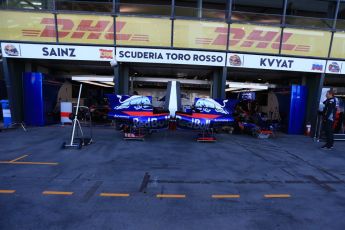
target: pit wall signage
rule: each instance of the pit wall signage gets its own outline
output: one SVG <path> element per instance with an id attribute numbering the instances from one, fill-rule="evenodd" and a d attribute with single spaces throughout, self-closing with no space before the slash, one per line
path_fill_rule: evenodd
<path id="1" fill-rule="evenodd" d="M 244 54 L 228 53 L 227 64 L 228 67 L 249 68 L 261 69 L 291 71 L 306 72 L 325 73 L 326 61 L 327 60 L 313 59 L 294 58 L 286 57 L 272 56 L 254 55 Z"/>
<path id="2" fill-rule="evenodd" d="M 53 14 L 47 13 L 8 11 L 0 11 L 0 40 L 11 41 L 56 42 L 57 34 L 60 42 L 78 44 L 113 45 L 115 38 L 118 46 L 132 46 L 171 47 L 171 20 L 167 18 L 153 18 L 118 16 L 115 24 L 112 16 L 59 14 L 57 16 L 57 32 Z M 281 28 L 277 27 L 233 23 L 230 27 L 230 38 L 228 42 L 228 24 L 221 22 L 176 19 L 174 23 L 174 47 L 184 49 L 188 48 L 217 50 L 225 52 L 229 42 L 229 52 L 248 52 L 278 54 L 281 40 L 282 54 L 287 55 L 322 57 L 327 57 L 331 37 L 331 33 L 327 31 L 285 28 L 281 39 Z M 345 48 L 338 49 L 345 43 L 345 38 L 340 31 L 334 34 L 334 44 L 338 44 L 332 51 L 332 58 L 343 58 L 345 54 Z"/>
<path id="3" fill-rule="evenodd" d="M 104 47 L 82 46 L 54 45 L 36 44 L 11 43 L 1 43 L 1 48 L 3 57 L 12 58 L 21 58 L 44 59 L 67 60 L 102 61 L 109 61 L 114 59 L 115 50 L 114 47 Z"/>
<path id="4" fill-rule="evenodd" d="M 61 45 L 31 44 L 23 43 L 1 43 L 1 49 L 3 57 L 10 58 L 52 59 L 59 60 L 96 61 L 110 61 L 115 59 L 119 62 L 153 63 L 160 64 L 172 64 L 195 65 L 225 67 L 248 68 L 286 71 L 309 72 L 335 74 L 345 74 L 345 62 L 333 60 L 309 59 L 274 56 L 255 55 L 235 53 L 215 52 L 163 49 L 155 49 L 120 47 L 116 47 L 116 53 L 114 47 L 77 46 Z"/>
<path id="5" fill-rule="evenodd" d="M 120 62 L 135 62 L 146 63 L 169 64 L 177 64 L 194 65 L 217 66 L 225 66 L 226 60 L 226 53 L 218 52 L 208 52 L 198 51 L 178 50 L 154 49 L 130 48 L 118 47 L 116 50 L 116 60 Z"/>

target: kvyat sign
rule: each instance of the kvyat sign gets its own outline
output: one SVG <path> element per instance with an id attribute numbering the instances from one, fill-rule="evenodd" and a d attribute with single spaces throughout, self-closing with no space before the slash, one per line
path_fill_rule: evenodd
<path id="1" fill-rule="evenodd" d="M 249 68 L 277 70 L 308 72 L 323 73 L 325 70 L 326 64 L 326 60 L 314 59 L 297 58 L 287 57 L 271 56 L 257 55 L 244 54 L 228 53 L 227 65 L 228 67 Z"/>

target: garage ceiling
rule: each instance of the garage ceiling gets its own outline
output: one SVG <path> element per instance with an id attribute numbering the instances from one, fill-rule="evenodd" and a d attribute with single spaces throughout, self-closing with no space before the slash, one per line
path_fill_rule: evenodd
<path id="1" fill-rule="evenodd" d="M 158 65 L 148 64 L 131 63 L 129 68 L 130 76 L 141 77 L 181 78 L 200 80 L 210 80 L 215 69 L 214 67 L 202 66 L 170 65 L 162 64 Z M 47 68 L 52 74 L 61 75 L 71 75 L 80 74 L 113 76 L 113 71 L 108 62 L 67 61 L 45 60 L 31 60 L 33 66 L 41 66 Z M 237 81 L 262 82 L 269 81 L 273 83 L 294 80 L 292 79 L 300 80 L 303 76 L 310 77 L 320 77 L 319 74 L 284 71 L 274 71 L 253 69 L 233 68 L 228 70 L 228 80 Z M 339 84 L 344 84 L 344 79 L 337 76 L 336 77 L 330 76 L 326 78 L 326 83 L 330 84 L 334 83 Z"/>

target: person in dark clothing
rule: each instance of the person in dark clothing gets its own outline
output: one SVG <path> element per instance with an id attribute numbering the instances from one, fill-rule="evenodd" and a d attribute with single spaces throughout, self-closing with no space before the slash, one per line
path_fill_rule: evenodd
<path id="1" fill-rule="evenodd" d="M 323 117 L 325 136 L 326 134 L 326 143 L 322 148 L 322 149 L 329 150 L 333 148 L 334 139 L 333 130 L 333 125 L 335 120 L 337 108 L 336 107 L 336 100 L 334 97 L 334 92 L 331 90 L 329 90 L 326 95 L 327 99 L 323 102 L 324 104 Z"/>

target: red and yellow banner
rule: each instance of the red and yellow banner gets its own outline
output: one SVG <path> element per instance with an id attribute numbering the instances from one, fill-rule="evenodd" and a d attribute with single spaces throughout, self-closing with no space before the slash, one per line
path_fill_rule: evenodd
<path id="1" fill-rule="evenodd" d="M 229 51 L 239 51 L 260 53 L 264 53 L 279 54 L 279 48 L 281 32 L 281 28 L 277 27 L 263 26 L 252 25 L 238 24 L 231 24 L 230 31 Z M 224 32 L 222 36 L 225 36 Z"/>
<path id="2" fill-rule="evenodd" d="M 56 42 L 55 29 L 49 31 L 45 30 L 47 25 L 43 23 L 51 21 L 54 22 L 54 18 L 53 14 L 45 13 L 19 12 L 13 11 L 0 11 L 0 40 L 28 41 L 41 42 Z M 53 28 L 55 27 L 53 23 Z"/>
<path id="3" fill-rule="evenodd" d="M 345 33 L 341 32 L 338 32 L 334 34 L 332 46 L 331 52 L 330 56 L 333 58 L 345 58 Z"/>
<path id="4" fill-rule="evenodd" d="M 325 31 L 306 30 L 300 29 L 295 29 L 285 28 L 284 31 L 282 51 L 281 54 L 292 55 L 301 55 L 305 56 L 324 57 L 328 56 L 329 47 L 331 36 L 331 32 Z"/>
<path id="5" fill-rule="evenodd" d="M 326 31 L 320 31 L 296 29 L 285 29 L 281 40 L 281 28 L 277 27 L 242 24 L 230 24 L 229 50 L 232 51 L 260 53 L 279 54 L 280 42 L 282 39 L 282 54 L 301 56 L 327 57 L 331 33 Z M 174 47 L 189 48 L 196 48 L 222 50 L 226 50 L 228 29 L 227 24 L 224 23 L 186 20 L 176 20 L 174 27 Z"/>
<path id="6" fill-rule="evenodd" d="M 57 16 L 58 32 L 59 42 L 70 43 L 78 43 L 105 44 L 110 45 L 114 43 L 114 26 L 113 17 L 109 16 L 85 15 L 60 14 Z M 54 21 L 48 23 L 45 28 L 50 27 L 51 30 L 54 30 Z"/>
<path id="7" fill-rule="evenodd" d="M 328 31 L 307 30 L 286 28 L 281 39 L 281 28 L 277 27 L 242 24 L 230 24 L 230 40 L 228 41 L 228 27 L 227 23 L 195 20 L 174 20 L 174 47 L 181 48 L 194 48 L 199 49 L 226 50 L 227 42 L 231 51 L 274 54 L 278 54 L 281 40 L 282 54 L 300 56 L 327 57 L 331 35 Z M 112 16 L 107 16 L 68 14 L 58 14 L 57 18 L 59 42 L 68 43 L 100 44 L 111 45 L 114 41 L 114 27 L 115 29 L 117 45 L 171 47 L 171 20 L 167 18 L 150 18 L 121 16 L 116 18 L 116 26 L 114 26 L 114 20 Z M 56 28 L 53 14 L 46 13 L 7 11 L 0 11 L 0 40 L 47 42 L 56 42 Z M 345 53 L 345 33 L 335 33 L 332 52 L 332 58 L 343 58 Z"/>
<path id="8" fill-rule="evenodd" d="M 171 23 L 170 19 L 162 18 L 149 18 L 129 17 L 121 16 L 117 18 L 116 32 L 117 36 L 117 44 L 120 45 L 146 46 L 171 46 Z"/>
<path id="9" fill-rule="evenodd" d="M 218 22 L 197 21 L 185 20 L 175 20 L 174 25 L 174 47 L 187 48 L 196 48 L 207 49 L 222 50 L 226 50 L 226 45 L 227 35 L 224 40 L 219 41 L 219 39 L 223 39 L 221 31 L 227 33 L 227 24 Z"/>
<path id="10" fill-rule="evenodd" d="M 113 17 L 109 16 L 86 15 L 58 14 L 57 18 L 58 36 L 60 42 L 66 43 L 105 44 L 109 45 L 114 43 L 114 22 Z M 56 42 L 56 28 L 53 14 L 41 13 L 30 13 L 11 11 L 0 11 L 0 40 L 29 41 Z M 170 19 L 122 17 L 116 18 L 116 39 L 118 45 L 158 46 L 170 46 L 171 42 L 171 23 Z"/>
<path id="11" fill-rule="evenodd" d="M 102 16 L 88 15 L 87 17 L 80 15 L 69 15 L 63 14 L 58 16 L 58 27 L 59 41 L 67 43 L 82 43 L 105 44 L 113 44 L 114 40 L 114 28 L 113 17 L 109 16 Z M 171 27 L 171 23 L 169 19 L 144 18 L 122 17 L 116 17 L 116 40 L 118 45 L 129 45 L 152 46 L 170 46 L 171 34 L 170 36 Z"/>

